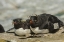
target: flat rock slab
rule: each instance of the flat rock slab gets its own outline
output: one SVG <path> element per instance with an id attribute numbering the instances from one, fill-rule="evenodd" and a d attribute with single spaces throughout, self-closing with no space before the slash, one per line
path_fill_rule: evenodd
<path id="1" fill-rule="evenodd" d="M 23 36 L 24 37 L 20 36 L 16 36 L 12 33 L 0 33 L 0 39 L 4 39 L 2 40 L 0 40 L 0 41 L 4 41 L 5 42 L 7 39 L 7 41 L 16 42 L 64 42 L 64 33 L 58 34 L 50 34 L 52 33 L 44 34 L 38 34 L 42 36 L 40 37 L 31 37 L 27 38 Z"/>

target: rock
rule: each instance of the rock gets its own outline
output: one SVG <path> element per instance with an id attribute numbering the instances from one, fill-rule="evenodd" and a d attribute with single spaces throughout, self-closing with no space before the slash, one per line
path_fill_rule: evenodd
<path id="1" fill-rule="evenodd" d="M 9 42 L 18 42 L 16 40 L 12 40 Z"/>
<path id="2" fill-rule="evenodd" d="M 54 33 L 56 34 L 60 34 L 64 31 L 63 27 L 61 27 L 58 32 Z"/>
<path id="3" fill-rule="evenodd" d="M 50 36 L 47 34 L 42 35 L 45 37 Z"/>
<path id="4" fill-rule="evenodd" d="M 0 42 L 9 42 L 9 41 L 2 39 L 0 39 Z"/>

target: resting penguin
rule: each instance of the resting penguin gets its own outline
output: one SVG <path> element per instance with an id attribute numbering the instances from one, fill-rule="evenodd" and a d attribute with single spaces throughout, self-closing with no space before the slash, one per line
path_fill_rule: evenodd
<path id="1" fill-rule="evenodd" d="M 25 35 L 29 35 L 31 33 L 30 28 L 29 22 L 28 24 L 27 21 L 22 21 L 22 19 L 20 18 L 15 19 L 13 21 L 14 27 L 16 30 L 15 31 L 15 35 L 20 35 L 18 36 Z"/>
<path id="2" fill-rule="evenodd" d="M 32 28 L 40 27 L 38 29 L 38 30 L 47 29 L 49 30 L 49 34 L 50 33 L 56 32 L 54 30 L 54 25 L 52 24 L 57 23 L 58 23 L 59 27 L 58 29 L 59 31 L 60 27 L 64 26 L 64 23 L 55 16 L 50 14 L 42 13 L 44 14 L 42 14 L 35 16 L 30 16 L 30 23 Z"/>
<path id="3" fill-rule="evenodd" d="M 0 33 L 4 33 L 5 31 L 2 25 L 0 23 Z"/>
<path id="4" fill-rule="evenodd" d="M 35 34 L 45 33 L 52 32 L 54 32 L 52 30 L 54 28 L 53 24 L 49 23 L 49 25 L 46 24 L 43 29 L 41 26 L 41 28 L 39 27 L 33 27 L 35 26 L 31 27 L 31 29 Z M 51 29 L 49 29 L 49 32 L 48 29 L 49 28 L 51 28 L 53 28 Z M 44 30 L 44 28 L 45 28 L 45 29 Z"/>

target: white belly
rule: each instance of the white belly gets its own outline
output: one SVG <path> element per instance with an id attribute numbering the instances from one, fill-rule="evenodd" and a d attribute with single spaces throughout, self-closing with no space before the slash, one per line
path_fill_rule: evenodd
<path id="1" fill-rule="evenodd" d="M 32 31 L 37 34 L 38 33 L 48 33 L 49 32 L 48 29 L 44 29 L 40 30 L 39 27 L 35 27 L 37 28 L 31 28 Z"/>
<path id="2" fill-rule="evenodd" d="M 15 32 L 17 35 L 25 35 L 30 33 L 30 29 L 25 29 L 25 30 L 22 28 L 18 28 L 20 29 L 16 29 Z"/>

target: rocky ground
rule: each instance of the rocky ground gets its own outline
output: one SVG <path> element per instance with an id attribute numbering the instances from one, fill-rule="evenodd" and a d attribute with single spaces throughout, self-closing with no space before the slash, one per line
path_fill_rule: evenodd
<path id="1" fill-rule="evenodd" d="M 5 42 L 7 39 L 7 41 L 16 42 L 64 42 L 64 33 L 61 33 L 64 31 L 62 27 L 58 32 L 54 33 L 55 34 L 50 33 L 44 34 L 46 33 L 42 34 L 35 35 L 35 37 L 30 37 L 26 38 L 25 36 L 15 36 L 14 33 L 0 33 L 0 42 Z"/>

